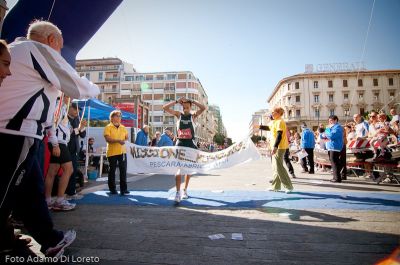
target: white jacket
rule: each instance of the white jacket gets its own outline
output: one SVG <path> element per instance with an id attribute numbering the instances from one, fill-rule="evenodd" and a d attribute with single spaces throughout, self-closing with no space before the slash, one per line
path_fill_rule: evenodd
<path id="1" fill-rule="evenodd" d="M 72 98 L 77 99 L 94 97 L 100 93 L 99 88 L 84 77 L 81 78 L 77 73 L 65 60 L 59 53 L 50 47 L 35 41 L 19 39 L 9 45 L 11 56 L 11 61 L 10 70 L 12 75 L 6 78 L 3 82 L 0 88 L 0 132 L 2 133 L 27 136 L 42 139 L 44 129 L 51 126 L 56 105 L 56 100 L 60 90 Z"/>

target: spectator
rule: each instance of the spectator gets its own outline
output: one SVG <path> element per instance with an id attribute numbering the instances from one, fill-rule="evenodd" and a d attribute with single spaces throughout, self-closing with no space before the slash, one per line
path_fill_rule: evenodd
<path id="1" fill-rule="evenodd" d="M 0 40 L 0 87 L 3 81 L 6 77 L 11 75 L 10 69 L 11 57 L 10 53 L 8 49 L 7 44 L 4 40 Z"/>
<path id="2" fill-rule="evenodd" d="M 359 138 L 367 138 L 369 130 L 369 125 L 360 114 L 355 114 L 353 117 L 353 119 L 356 125 L 355 124 L 356 137 Z"/>
<path id="3" fill-rule="evenodd" d="M 326 129 L 325 132 L 326 139 L 330 140 L 326 144 L 333 172 L 333 178 L 329 181 L 340 183 L 341 181 L 341 177 L 342 165 L 340 161 L 340 154 L 343 147 L 344 132 L 342 126 L 338 122 L 338 117 L 335 115 L 331 115 L 329 118 L 329 128 Z"/>
<path id="4" fill-rule="evenodd" d="M 161 135 L 162 134 L 158 131 L 156 131 L 155 136 L 152 140 L 151 142 L 151 146 L 158 146 L 158 143 L 160 139 Z"/>
<path id="5" fill-rule="evenodd" d="M 76 204 L 70 203 L 65 199 L 65 193 L 70 177 L 73 172 L 73 166 L 70 152 L 67 146 L 70 136 L 68 113 L 69 97 L 65 96 L 62 100 L 64 103 L 62 106 L 60 113 L 60 121 L 56 128 L 51 130 L 49 134 L 49 149 L 51 153 L 49 168 L 45 180 L 45 195 L 48 208 L 59 211 L 69 211 L 75 208 Z M 51 197 L 53 188 L 54 180 L 61 167 L 62 171 L 62 174 L 58 181 L 57 190 L 57 199 L 53 202 Z"/>
<path id="6" fill-rule="evenodd" d="M 82 151 L 84 155 L 84 159 L 86 159 L 86 151 L 88 151 L 89 157 L 89 162 L 88 164 L 97 168 L 99 167 L 99 163 L 100 157 L 96 156 L 93 156 L 94 153 L 96 153 L 96 149 L 94 148 L 94 144 L 95 140 L 94 137 L 90 137 L 88 140 L 88 148 L 85 147 L 85 145 L 82 149 Z"/>
<path id="7" fill-rule="evenodd" d="M 309 129 L 305 123 L 300 127 L 302 128 L 301 143 L 301 149 L 305 151 L 307 154 L 307 156 L 301 159 L 301 165 L 303 169 L 304 172 L 308 172 L 310 174 L 314 174 L 314 152 L 315 142 L 314 133 Z M 309 165 L 310 169 L 308 170 L 307 164 L 307 160 Z"/>
<path id="8" fill-rule="evenodd" d="M 172 134 L 171 130 L 167 129 L 165 129 L 163 134 L 162 134 L 158 143 L 158 147 L 167 146 L 173 146 L 173 140 L 171 138 Z"/>
<path id="9" fill-rule="evenodd" d="M 394 131 L 390 128 L 390 124 L 386 121 L 387 117 L 385 113 L 380 113 L 378 116 L 378 121 L 375 125 L 375 133 L 372 138 L 370 142 L 371 142 L 371 145 L 374 149 L 375 155 L 374 159 L 375 161 L 379 160 L 390 159 L 391 157 L 390 151 L 386 148 L 389 143 L 388 138 L 389 135 L 394 133 Z"/>
<path id="10" fill-rule="evenodd" d="M 105 127 L 104 132 L 104 136 L 107 143 L 107 156 L 109 163 L 109 167 L 108 182 L 109 190 L 111 194 L 117 194 L 116 186 L 115 181 L 115 174 L 117 163 L 119 167 L 120 177 L 120 195 L 123 196 L 130 193 L 127 189 L 127 183 L 126 179 L 127 165 L 126 150 L 125 141 L 128 140 L 128 132 L 125 127 L 121 123 L 121 113 L 119 110 L 115 110 L 110 113 L 110 123 Z"/>
<path id="11" fill-rule="evenodd" d="M 66 193 L 69 198 L 77 199 L 78 197 L 76 191 L 76 180 L 78 175 L 78 160 L 79 142 L 79 138 L 86 138 L 86 128 L 87 124 L 86 120 L 80 120 L 78 113 L 78 107 L 76 103 L 71 103 L 68 113 L 68 117 L 70 125 L 70 140 L 68 143 L 68 148 L 71 155 L 72 164 L 73 168 L 73 172 L 69 180 L 68 187 L 67 185 Z"/>
<path id="12" fill-rule="evenodd" d="M 45 21 L 35 21 L 29 26 L 27 35 L 28 39 L 19 38 L 10 45 L 11 62 L 10 69 L 13 75 L 4 80 L 0 92 L 0 145 L 8 152 L 2 152 L 0 159 L 0 166 L 3 171 L 0 180 L 0 231 L 4 228 L 8 217 L 13 209 L 18 210 L 26 228 L 31 235 L 41 246 L 41 250 L 47 256 L 60 256 L 65 248 L 72 243 L 76 236 L 76 232 L 71 230 L 64 233 L 53 229 L 53 223 L 49 213 L 43 191 L 44 185 L 42 172 L 37 160 L 39 143 L 43 138 L 44 129 L 52 123 L 57 97 L 61 90 L 73 98 L 95 97 L 99 92 L 99 88 L 91 83 L 85 78 L 80 78 L 74 69 L 61 57 L 60 52 L 63 45 L 63 38 L 60 30 L 52 23 Z"/>
<path id="13" fill-rule="evenodd" d="M 137 133 L 135 144 L 141 146 L 148 146 L 148 139 L 149 127 L 148 125 L 144 125 L 142 129 Z"/>

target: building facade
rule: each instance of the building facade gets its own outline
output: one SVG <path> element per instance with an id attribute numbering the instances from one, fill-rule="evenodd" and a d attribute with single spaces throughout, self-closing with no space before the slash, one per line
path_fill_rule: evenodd
<path id="1" fill-rule="evenodd" d="M 263 133 L 259 128 L 260 125 L 267 125 L 270 120 L 268 117 L 269 113 L 270 114 L 268 109 L 261 109 L 252 114 L 252 118 L 249 125 L 250 137 L 254 135 L 261 136 L 263 136 Z"/>
<path id="2" fill-rule="evenodd" d="M 177 100 L 182 97 L 197 101 L 208 107 L 208 97 L 200 81 L 192 72 L 188 71 L 157 72 L 139 73 L 131 64 L 124 62 L 118 58 L 102 58 L 104 59 L 82 60 L 77 60 L 76 68 L 77 72 L 99 86 L 101 91 L 99 99 L 104 101 L 110 104 L 136 102 L 138 98 L 143 102 L 148 104 L 149 113 L 148 116 L 148 123 L 152 129 L 151 135 L 158 131 L 162 132 L 165 128 L 171 128 L 176 134 L 176 117 L 164 112 L 162 106 L 172 100 Z M 201 141 L 211 142 L 218 129 L 218 123 L 215 119 L 213 112 L 208 110 L 197 118 L 196 125 L 196 137 Z M 174 109 L 182 111 L 180 105 L 176 105 Z"/>
<path id="3" fill-rule="evenodd" d="M 285 109 L 285 119 L 289 128 L 300 129 L 300 125 L 305 122 L 311 127 L 315 127 L 320 123 L 327 123 L 328 116 L 333 115 L 338 116 L 340 122 L 352 121 L 352 114 L 358 113 L 363 114 L 372 110 L 381 110 L 388 112 L 390 108 L 394 106 L 399 110 L 400 98 L 400 70 L 377 70 L 375 71 L 345 72 L 306 73 L 290 76 L 279 81 L 274 90 L 267 100 L 270 107 L 280 106 Z"/>

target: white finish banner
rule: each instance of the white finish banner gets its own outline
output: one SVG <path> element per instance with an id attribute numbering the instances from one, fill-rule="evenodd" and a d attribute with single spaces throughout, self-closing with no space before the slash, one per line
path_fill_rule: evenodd
<path id="1" fill-rule="evenodd" d="M 221 151 L 211 153 L 205 152 L 190 148 L 173 146 L 163 147 L 152 147 L 140 146 L 130 143 L 127 147 L 127 172 L 131 174 L 140 173 L 171 174 L 169 175 L 182 174 L 187 174 L 204 173 L 213 170 L 231 167 L 241 163 L 259 159 L 260 155 L 251 139 L 248 139 L 234 144 L 228 148 Z"/>

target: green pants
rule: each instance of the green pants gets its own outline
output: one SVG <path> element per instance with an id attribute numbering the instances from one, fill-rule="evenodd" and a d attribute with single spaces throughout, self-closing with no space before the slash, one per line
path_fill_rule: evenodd
<path id="1" fill-rule="evenodd" d="M 276 153 L 272 156 L 272 163 L 273 177 L 272 188 L 275 190 L 280 190 L 281 188 L 281 182 L 285 188 L 289 190 L 293 190 L 292 182 L 291 181 L 286 169 L 284 168 L 283 163 L 283 157 L 285 153 L 286 149 L 278 149 Z"/>

